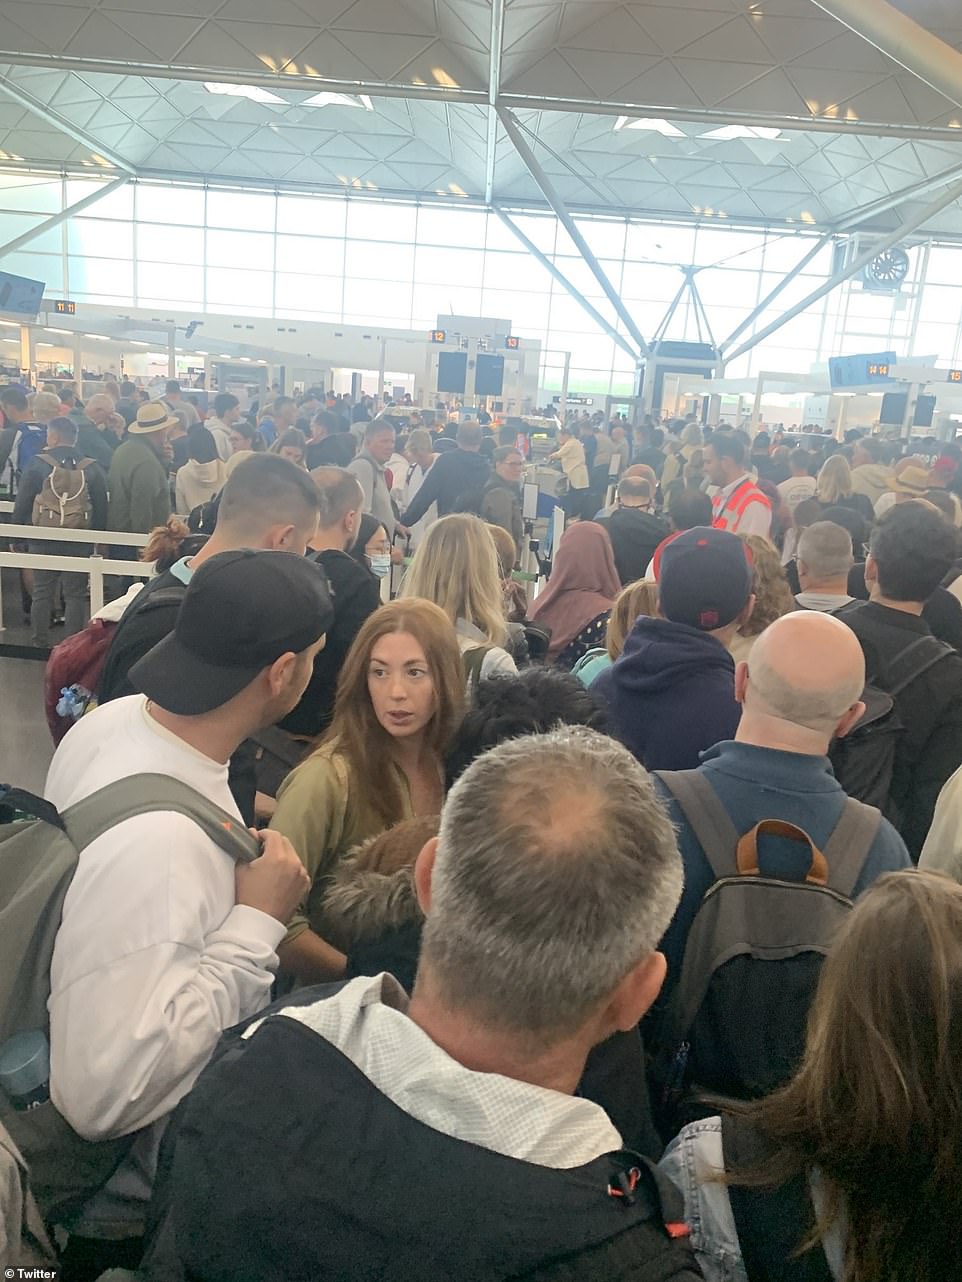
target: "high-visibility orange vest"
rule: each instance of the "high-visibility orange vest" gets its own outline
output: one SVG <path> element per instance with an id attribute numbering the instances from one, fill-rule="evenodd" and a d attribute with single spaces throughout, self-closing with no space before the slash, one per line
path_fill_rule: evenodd
<path id="1" fill-rule="evenodd" d="M 713 528 L 737 533 L 742 516 L 751 503 L 761 503 L 770 513 L 772 505 L 766 496 L 750 478 L 746 477 L 725 500 L 720 493 L 713 498 Z"/>

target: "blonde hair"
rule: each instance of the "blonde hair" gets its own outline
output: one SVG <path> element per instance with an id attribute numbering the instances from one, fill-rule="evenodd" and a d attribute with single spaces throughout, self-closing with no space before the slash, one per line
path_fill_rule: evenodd
<path id="1" fill-rule="evenodd" d="M 758 535 L 748 534 L 737 534 L 751 551 L 753 563 L 753 593 L 756 599 L 754 609 L 749 619 L 739 630 L 739 635 L 746 637 L 758 637 L 772 622 L 797 608 L 778 553 L 768 539 Z"/>
<path id="2" fill-rule="evenodd" d="M 430 527 L 403 579 L 399 594 L 400 598 L 421 598 L 432 601 L 441 608 L 454 625 L 461 618 L 478 628 L 490 645 L 503 645 L 507 637 L 498 552 L 488 526 L 476 516 L 456 514 L 441 518 Z"/>
<path id="3" fill-rule="evenodd" d="M 90 397 L 85 404 L 84 409 L 87 414 L 92 410 L 98 410 L 102 409 L 111 413 L 115 412 L 115 402 L 109 394 L 105 393 L 98 393 Z"/>
<path id="4" fill-rule="evenodd" d="M 32 401 L 31 410 L 33 417 L 42 422 L 48 422 L 59 415 L 61 402 L 59 396 L 51 392 L 41 391 L 35 394 Z"/>
<path id="5" fill-rule="evenodd" d="M 615 599 L 608 622 L 606 636 L 606 646 L 609 658 L 614 662 L 621 655 L 628 635 L 631 631 L 637 618 L 643 615 L 651 617 L 656 616 L 658 599 L 657 585 L 654 581 L 640 580 L 626 586 Z"/>
<path id="6" fill-rule="evenodd" d="M 843 455 L 837 454 L 826 460 L 817 477 L 816 494 L 819 500 L 830 507 L 853 493 L 852 476 L 849 464 Z"/>

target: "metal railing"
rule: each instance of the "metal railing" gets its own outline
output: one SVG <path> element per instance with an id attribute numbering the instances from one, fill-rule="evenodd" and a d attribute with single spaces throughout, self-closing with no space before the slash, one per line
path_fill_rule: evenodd
<path id="1" fill-rule="evenodd" d="M 137 560 L 130 561 L 104 557 L 95 551 L 86 556 L 72 556 L 33 552 L 0 551 L 0 573 L 4 568 L 35 569 L 88 574 L 90 584 L 90 613 L 95 615 L 104 606 L 104 580 L 107 575 L 148 579 L 154 576 L 154 565 Z M 145 547 L 150 538 L 148 534 L 131 534 L 109 531 L 44 528 L 0 523 L 0 538 L 14 542 L 79 543 L 94 547 L 102 546 Z M 4 631 L 2 595 L 0 590 L 0 634 Z M 0 502 L 0 511 L 9 510 L 13 506 Z"/>

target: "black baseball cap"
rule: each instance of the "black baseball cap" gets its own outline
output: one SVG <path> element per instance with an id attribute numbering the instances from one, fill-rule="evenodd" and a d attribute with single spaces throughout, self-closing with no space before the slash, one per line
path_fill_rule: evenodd
<path id="1" fill-rule="evenodd" d="M 131 684 L 160 707 L 176 715 L 200 715 L 222 707 L 286 652 L 300 653 L 318 641 L 330 628 L 335 613 L 325 575 L 317 564 L 292 552 L 243 550 L 223 552 L 207 560 L 193 576 L 178 614 L 174 631 L 151 649 L 130 671 Z"/>
<path id="2" fill-rule="evenodd" d="M 737 535 L 719 529 L 696 527 L 665 540 L 655 553 L 655 574 L 659 587 L 659 608 L 665 619 L 704 631 L 717 630 L 733 622 L 745 607 L 752 593 L 753 565 L 750 549 Z"/>

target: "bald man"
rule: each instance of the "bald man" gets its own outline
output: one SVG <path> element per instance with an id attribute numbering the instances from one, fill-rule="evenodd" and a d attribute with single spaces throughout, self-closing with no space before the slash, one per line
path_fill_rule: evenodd
<path id="1" fill-rule="evenodd" d="M 740 836 L 765 819 L 785 820 L 803 830 L 823 852 L 847 805 L 847 797 L 834 776 L 827 754 L 832 739 L 848 734 L 863 714 L 864 661 L 861 646 L 846 626 L 827 614 L 799 611 L 778 619 L 757 640 L 748 661 L 736 668 L 736 697 L 743 710 L 734 741 L 721 742 L 703 756 L 699 769 L 684 773 L 701 777 L 711 786 Z M 685 892 L 661 947 L 669 963 L 666 987 L 669 993 L 679 976 L 689 929 L 715 877 L 693 828 L 671 790 L 658 778 L 657 786 L 669 804 L 685 867 Z M 895 829 L 875 809 L 863 806 L 867 851 L 853 890 L 856 896 L 883 873 L 911 866 L 907 848 Z M 803 878 L 811 860 L 806 846 L 786 838 L 763 834 L 757 841 L 762 868 L 774 875 Z"/>

